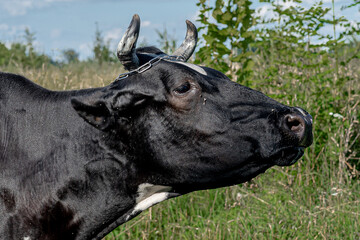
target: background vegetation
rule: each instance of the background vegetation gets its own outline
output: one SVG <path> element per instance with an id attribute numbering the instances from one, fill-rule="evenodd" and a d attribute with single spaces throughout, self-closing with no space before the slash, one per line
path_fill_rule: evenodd
<path id="1" fill-rule="evenodd" d="M 285 104 L 304 107 L 314 118 L 314 144 L 306 150 L 304 157 L 292 167 L 275 167 L 247 183 L 226 188 L 198 192 L 164 202 L 146 211 L 136 218 L 118 228 L 105 238 L 110 239 L 360 239 L 360 124 L 360 63 L 359 22 L 351 22 L 343 16 L 336 16 L 334 8 L 325 8 L 320 1 L 307 8 L 296 6 L 283 9 L 281 0 L 264 0 L 274 8 L 275 16 L 266 20 L 258 18 L 250 0 L 217 0 L 214 7 L 204 0 L 198 0 L 201 43 L 195 57 L 195 62 L 217 69 L 227 74 L 232 80 L 261 91 Z M 8 48 L 0 42 L 0 70 L 21 74 L 48 88 L 61 90 L 103 86 L 111 82 L 122 70 L 108 44 L 104 42 L 101 32 L 97 27 L 94 42 L 94 58 L 79 62 L 77 52 L 72 49 L 63 50 L 64 62 L 55 62 L 45 55 L 37 53 L 32 46 L 35 36 L 27 30 L 25 34 L 26 44 L 14 43 Z M 165 51 L 171 53 L 176 47 L 175 40 L 166 30 L 158 32 L 159 42 Z M 355 0 L 343 8 L 353 7 L 359 8 L 360 2 Z M 333 33 L 329 35 L 322 34 L 324 28 L 331 26 Z"/>

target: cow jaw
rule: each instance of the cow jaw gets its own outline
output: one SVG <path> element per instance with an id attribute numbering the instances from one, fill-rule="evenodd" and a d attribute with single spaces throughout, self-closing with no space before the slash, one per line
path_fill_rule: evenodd
<path id="1" fill-rule="evenodd" d="M 282 166 L 289 166 L 295 163 L 303 156 L 304 152 L 304 147 L 290 147 L 282 149 L 275 154 L 274 154 L 272 158 L 275 165 Z"/>

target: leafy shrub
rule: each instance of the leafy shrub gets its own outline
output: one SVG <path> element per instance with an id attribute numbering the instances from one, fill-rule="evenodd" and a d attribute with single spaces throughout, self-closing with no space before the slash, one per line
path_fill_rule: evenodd
<path id="1" fill-rule="evenodd" d="M 359 22 L 352 23 L 343 16 L 338 18 L 334 15 L 329 20 L 328 15 L 335 14 L 332 9 L 324 7 L 322 2 L 316 2 L 307 9 L 296 4 L 287 8 L 282 7 L 285 2 L 271 0 L 267 1 L 275 13 L 273 18 L 266 20 L 260 19 L 254 15 L 255 10 L 251 8 L 251 1 L 243 0 L 217 0 L 214 7 L 208 6 L 206 0 L 200 0 L 198 4 L 200 11 L 199 20 L 203 26 L 199 29 L 203 34 L 204 46 L 200 48 L 196 56 L 196 62 L 209 66 L 226 73 L 233 80 L 262 91 L 286 104 L 301 106 L 310 111 L 314 119 L 314 130 L 315 142 L 310 150 L 312 162 L 310 169 L 326 168 L 326 172 L 333 175 L 337 182 L 344 182 L 350 171 L 353 177 L 359 177 L 360 166 L 359 156 L 359 124 L 360 112 L 358 108 L 360 91 L 359 72 L 360 45 L 354 36 L 359 35 Z M 323 35 L 320 30 L 331 25 L 334 30 L 334 35 Z M 346 29 L 337 36 L 336 29 L 339 25 Z"/>

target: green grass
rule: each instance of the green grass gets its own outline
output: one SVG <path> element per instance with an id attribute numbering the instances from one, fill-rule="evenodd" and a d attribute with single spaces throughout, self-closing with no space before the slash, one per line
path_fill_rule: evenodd
<path id="1" fill-rule="evenodd" d="M 217 239 L 360 239 L 360 205 L 359 162 L 360 76 L 359 60 L 355 60 L 339 70 L 338 76 L 343 82 L 333 84 L 333 71 L 327 74 L 323 72 L 333 69 L 334 65 L 322 66 L 318 69 L 305 70 L 300 73 L 285 67 L 277 75 L 270 76 L 266 65 L 260 61 L 253 77 L 250 81 L 252 87 L 265 93 L 285 104 L 300 106 L 308 110 L 314 118 L 314 144 L 307 149 L 303 158 L 293 166 L 284 168 L 274 167 L 246 184 L 219 189 L 196 192 L 158 204 L 113 231 L 104 239 Z M 104 63 L 101 67 L 95 63 L 80 63 L 60 67 L 45 65 L 41 68 L 28 68 L 17 65 L 1 66 L 0 71 L 19 73 L 47 88 L 61 90 L 76 89 L 103 86 L 110 83 L 122 71 L 119 64 Z M 337 118 L 329 114 L 330 112 L 342 114 L 343 118 Z"/>
<path id="2" fill-rule="evenodd" d="M 192 193 L 182 197 L 164 202 L 144 212 L 140 216 L 121 226 L 108 235 L 106 239 L 225 239 L 360 239 L 359 229 L 360 223 L 360 200 L 359 196 L 360 186 L 355 184 L 333 187 L 329 185 L 319 186 L 312 184 L 304 186 L 301 177 L 288 175 L 292 171 L 298 171 L 303 163 L 299 163 L 286 173 L 284 169 L 277 167 L 266 172 L 249 183 L 238 186 Z"/>

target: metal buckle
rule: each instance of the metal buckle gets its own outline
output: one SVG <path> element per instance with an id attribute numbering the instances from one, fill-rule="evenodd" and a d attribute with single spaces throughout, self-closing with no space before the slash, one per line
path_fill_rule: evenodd
<path id="1" fill-rule="evenodd" d="M 127 73 L 123 73 L 119 75 L 115 80 L 116 81 L 118 81 L 126 78 L 130 75 Z"/>

